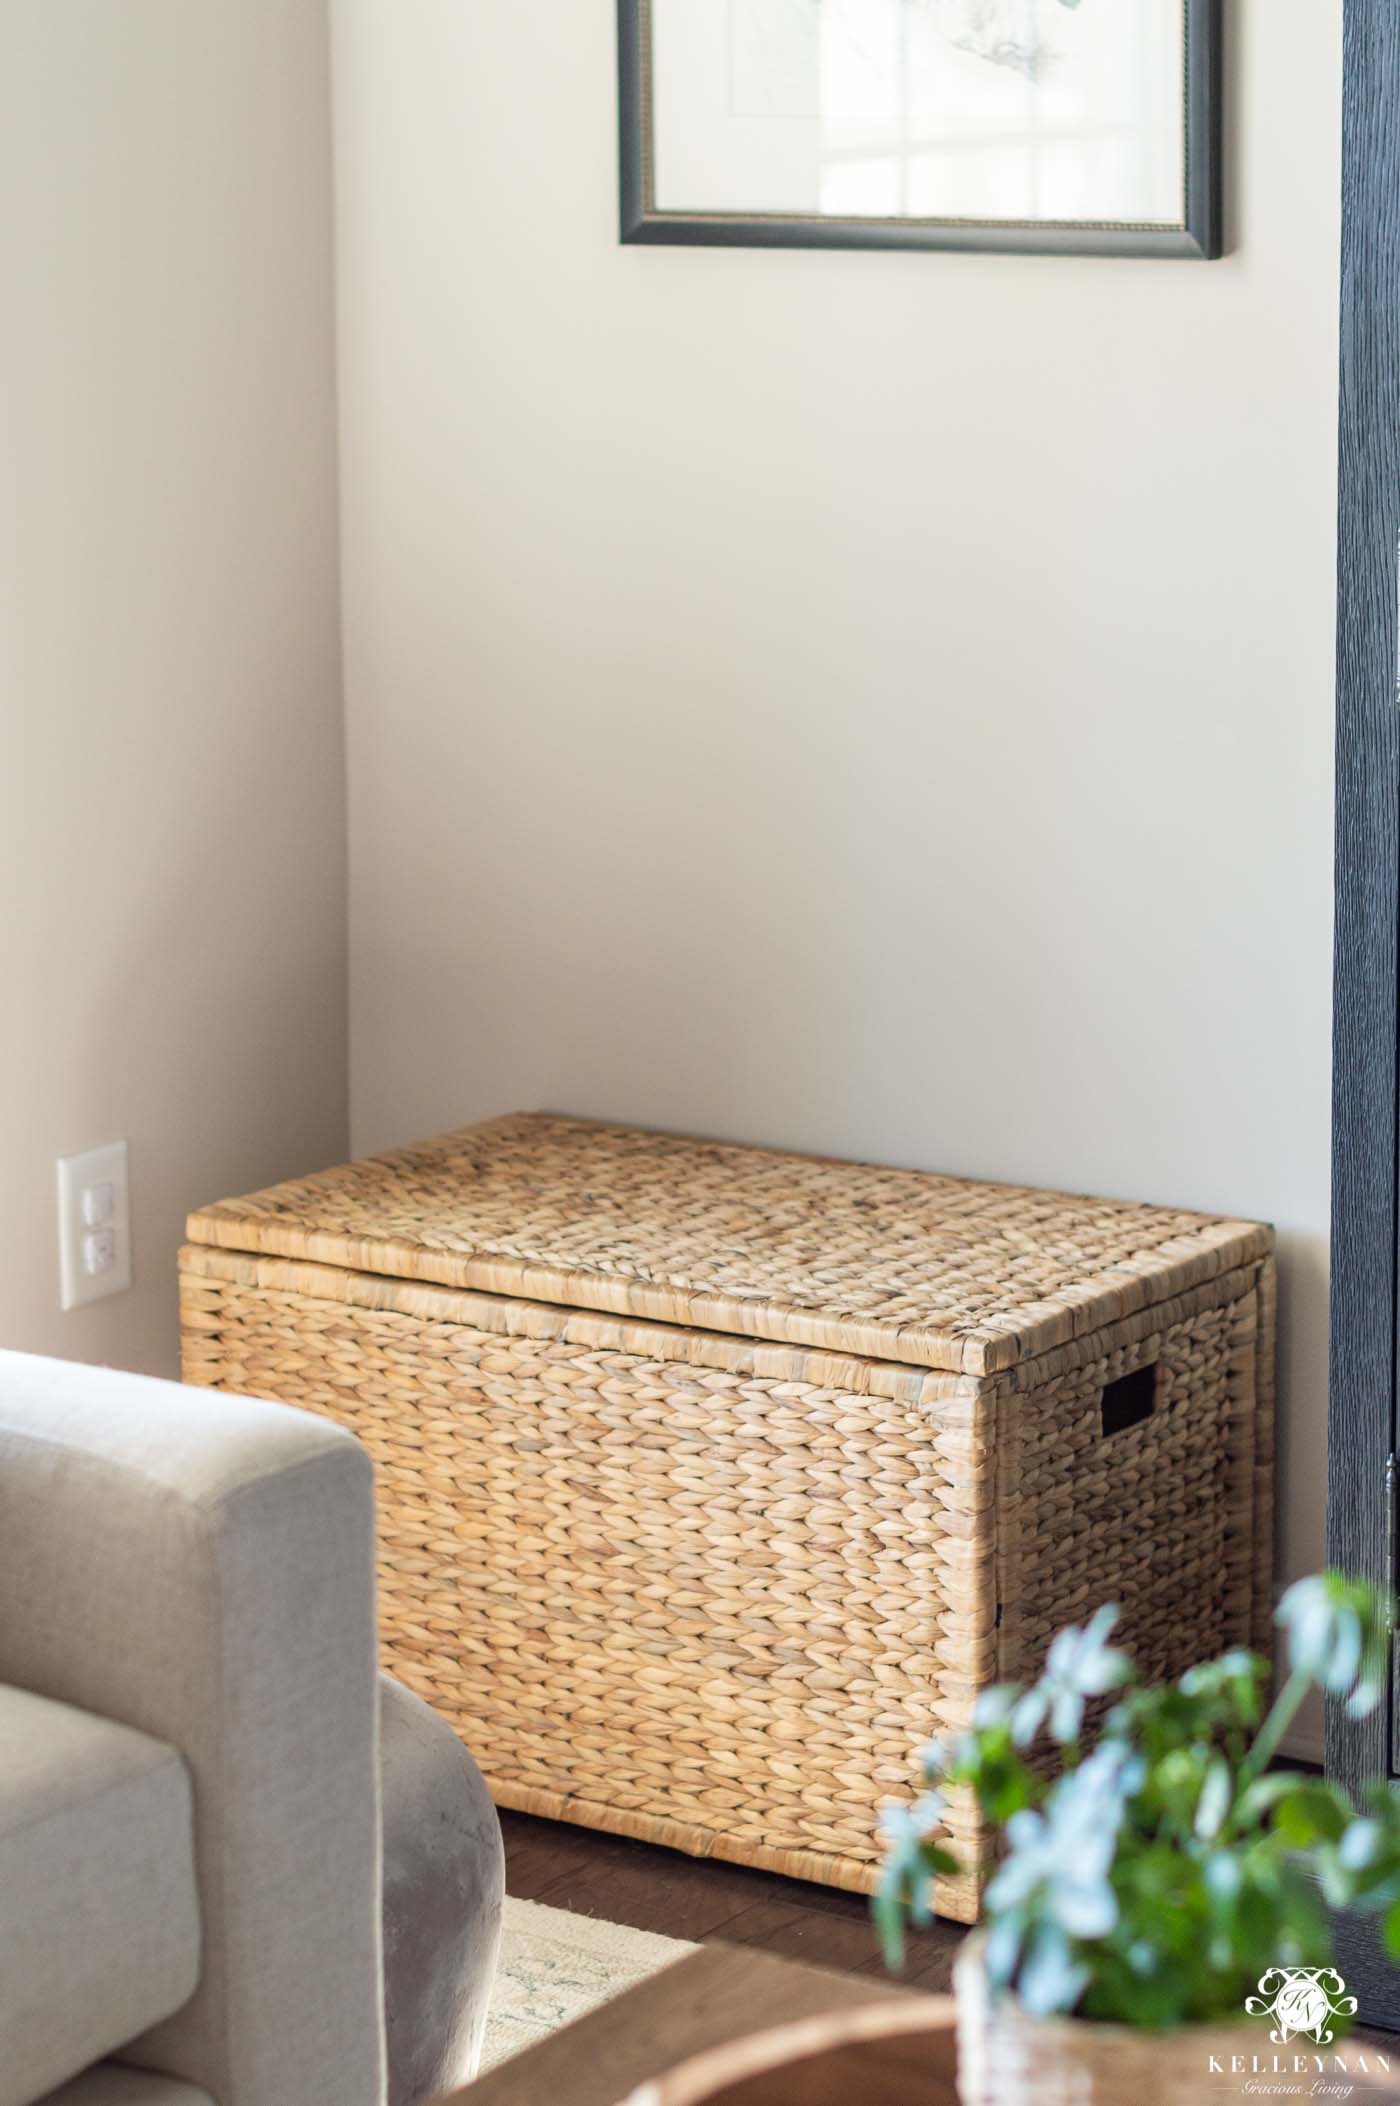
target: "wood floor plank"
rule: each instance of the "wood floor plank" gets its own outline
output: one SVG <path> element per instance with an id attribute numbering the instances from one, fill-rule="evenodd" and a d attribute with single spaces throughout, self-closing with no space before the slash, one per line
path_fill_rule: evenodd
<path id="1" fill-rule="evenodd" d="M 631 1840 L 510 1812 L 501 1815 L 506 1852 L 508 1892 L 519 1897 L 678 1938 L 700 1941 L 717 1938 L 872 1980 L 889 1980 L 873 1936 L 866 1898 L 716 1861 L 699 1859 Z M 940 1923 L 911 1940 L 903 1985 L 922 1990 L 943 1990 L 950 1977 L 952 1956 L 965 1933 L 961 1926 Z"/>
<path id="2" fill-rule="evenodd" d="M 886 1978 L 873 1927 L 868 1919 L 852 1920 L 783 1900 L 771 1900 L 755 1904 L 723 1926 L 724 1941 L 749 1945 L 777 1955 L 844 1972 Z"/>
<path id="3" fill-rule="evenodd" d="M 584 1876 L 610 1860 L 605 1845 L 611 1840 L 562 1824 L 541 1822 L 508 1812 L 500 1816 L 506 1855 L 508 1891 L 524 1899 L 538 1899 L 546 1888 L 569 1875 Z"/>
<path id="4" fill-rule="evenodd" d="M 903 1971 L 886 1977 L 904 1986 L 926 1993 L 951 1993 L 953 1962 L 968 1931 L 961 1925 L 939 1922 L 924 1932 L 914 1934 L 909 1941 Z"/>
<path id="5" fill-rule="evenodd" d="M 753 1906 L 755 1894 L 741 1873 L 705 1862 L 658 1852 L 661 1861 L 600 1862 L 596 1867 L 570 1869 L 536 1896 L 545 1903 L 680 1938 L 699 1940 L 719 1934 L 728 1922 Z"/>

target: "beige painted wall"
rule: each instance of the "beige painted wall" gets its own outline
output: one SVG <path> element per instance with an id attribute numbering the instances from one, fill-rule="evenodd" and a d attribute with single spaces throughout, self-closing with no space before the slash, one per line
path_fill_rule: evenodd
<path id="1" fill-rule="evenodd" d="M 352 1087 L 354 1144 L 369 1149 L 514 1106 L 539 1106 L 1272 1217 L 1283 1235 L 1284 1567 L 1321 1556 L 1324 1438 L 1339 5 L 1235 0 L 1229 57 L 1233 254 L 1219 265 L 620 248 L 615 239 L 612 0 L 504 8 L 446 0 L 335 0 L 346 627 L 351 808 Z"/>
<path id="2" fill-rule="evenodd" d="M 3 0 L 0 11 L 0 751 L 0 1162 L 0 1342 L 162 1372 L 176 1366 L 174 1259 L 188 1205 L 336 1157 L 345 1147 L 343 819 L 336 568 L 329 103 L 321 0 Z M 54 1157 L 122 1135 L 130 1140 L 136 1281 L 130 1293 L 64 1316 L 58 1310 Z"/>

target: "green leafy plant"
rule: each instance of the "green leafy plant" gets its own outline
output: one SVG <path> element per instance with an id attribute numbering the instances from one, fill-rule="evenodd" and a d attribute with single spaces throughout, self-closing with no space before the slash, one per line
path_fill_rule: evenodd
<path id="1" fill-rule="evenodd" d="M 1391 1603 L 1365 1583 L 1329 1571 L 1296 1583 L 1278 1606 L 1290 1671 L 1274 1703 L 1264 1710 L 1270 1669 L 1251 1652 L 1233 1651 L 1162 1686 L 1143 1686 L 1128 1655 L 1109 1643 L 1119 1611 L 1105 1606 L 1085 1628 L 1061 1631 L 1034 1687 L 994 1687 L 979 1699 L 972 1729 L 950 1744 L 936 1741 L 923 1752 L 923 1796 L 884 1815 L 886 1854 L 874 1911 L 889 1963 L 902 1964 L 906 1923 L 927 1923 L 935 1878 L 960 1869 L 941 1839 L 948 1789 L 968 1787 L 1005 1848 L 985 1891 L 983 1960 L 993 1994 L 1011 1993 L 1032 2016 L 1064 2014 L 1156 2029 L 1238 2015 L 1266 1965 L 1327 1966 L 1333 1957 L 1325 1903 L 1379 1913 L 1387 1948 L 1400 1958 L 1400 1787 L 1379 1779 L 1364 1790 L 1360 1808 L 1332 1781 L 1269 1767 L 1307 1692 L 1321 1687 L 1362 1716 L 1380 1701 L 1390 1657 Z M 1116 1696 L 1090 1749 L 1082 1748 L 1088 1703 Z"/>

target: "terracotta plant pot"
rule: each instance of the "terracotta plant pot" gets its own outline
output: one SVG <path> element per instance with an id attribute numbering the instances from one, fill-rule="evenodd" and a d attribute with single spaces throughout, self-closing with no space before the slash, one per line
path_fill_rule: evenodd
<path id="1" fill-rule="evenodd" d="M 1258 2024 L 1191 2026 L 1163 2033 L 1083 2020 L 1031 2018 L 1011 1997 L 991 2000 L 978 1941 L 974 1937 L 961 1948 L 954 1969 L 957 2010 L 959 2083 L 962 2106 L 1198 2106 L 1209 2097 L 1228 2097 L 1233 2057 L 1259 2058 L 1266 2064 L 1275 2053 L 1267 2028 Z M 1236 2073 L 1241 2088 L 1247 2077 Z"/>

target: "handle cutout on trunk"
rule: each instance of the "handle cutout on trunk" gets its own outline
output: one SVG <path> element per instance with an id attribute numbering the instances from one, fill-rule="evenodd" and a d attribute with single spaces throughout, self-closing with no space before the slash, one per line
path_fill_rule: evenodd
<path id="1" fill-rule="evenodd" d="M 1105 1436 L 1115 1434 L 1141 1423 L 1152 1415 L 1155 1401 L 1156 1363 L 1150 1363 L 1106 1385 L 1101 1394 L 1101 1415 L 1102 1431 Z"/>

